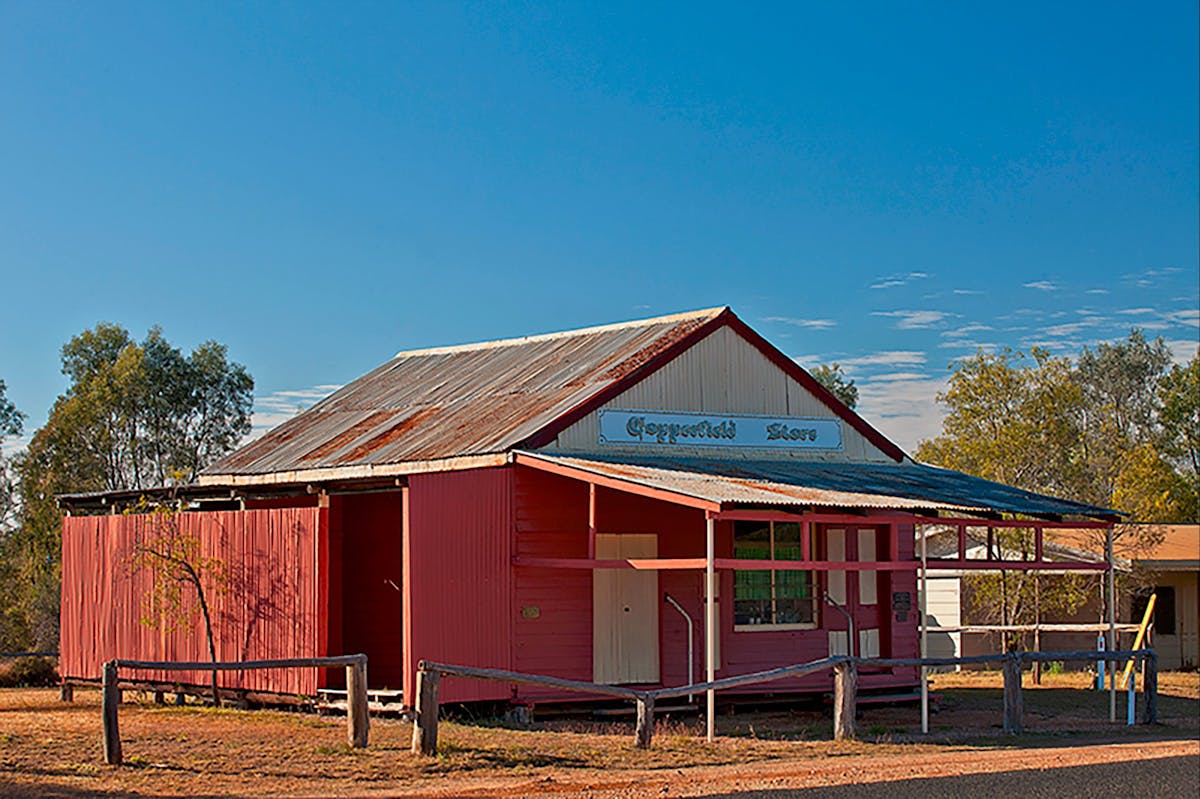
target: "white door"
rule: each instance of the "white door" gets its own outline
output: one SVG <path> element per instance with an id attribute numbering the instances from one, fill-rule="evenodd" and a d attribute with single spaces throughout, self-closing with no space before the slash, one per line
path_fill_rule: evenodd
<path id="1" fill-rule="evenodd" d="M 659 683 L 659 606 L 658 575 L 656 571 L 627 569 L 599 569 L 593 571 L 593 682 L 606 684 Z M 597 534 L 595 550 L 597 559 L 657 558 L 657 536 L 653 534 Z"/>

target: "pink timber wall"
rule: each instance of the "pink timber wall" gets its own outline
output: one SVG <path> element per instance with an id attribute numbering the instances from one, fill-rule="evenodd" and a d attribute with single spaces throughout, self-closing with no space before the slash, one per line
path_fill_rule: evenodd
<path id="1" fill-rule="evenodd" d="M 512 468 L 503 467 L 410 476 L 404 504 L 404 689 L 406 697 L 414 697 L 415 670 L 420 660 L 505 669 L 512 668 Z M 509 686 L 501 683 L 449 678 L 440 683 L 440 699 L 447 702 L 506 699 L 513 695 Z"/>
<path id="2" fill-rule="evenodd" d="M 177 516 L 183 532 L 199 539 L 204 557 L 218 558 L 227 565 L 227 585 L 207 590 L 219 659 L 228 661 L 290 657 L 309 657 L 325 654 L 321 631 L 322 604 L 318 568 L 322 531 L 318 507 L 186 513 Z M 153 531 L 154 518 L 146 515 L 116 516 L 66 517 L 63 528 L 60 669 L 65 678 L 100 679 L 102 663 L 110 659 L 201 661 L 210 659 L 198 603 L 185 591 L 182 617 L 190 622 L 174 627 L 162 619 L 147 627 L 144 601 L 154 575 L 145 569 L 131 573 L 129 558 L 138 537 Z M 221 672 L 219 680 L 224 687 L 289 694 L 316 694 L 316 669 L 288 669 L 275 671 Z M 207 672 L 124 671 L 122 677 L 207 685 Z"/>
<path id="3" fill-rule="evenodd" d="M 522 566 L 514 569 L 513 669 L 586 681 L 592 680 L 592 583 L 589 571 Z M 586 558 L 588 491 L 584 483 L 522 467 L 515 467 L 515 556 L 531 558 Z M 719 678 L 822 658 L 828 654 L 828 630 L 846 630 L 846 618 L 826 606 L 820 609 L 820 627 L 813 630 L 734 632 L 733 609 L 733 572 L 723 570 L 719 575 L 721 654 Z M 702 511 L 601 488 L 597 490 L 597 528 L 600 533 L 657 533 L 660 558 L 704 557 L 705 519 Z M 910 657 L 918 654 L 915 572 L 879 572 L 878 606 L 858 606 L 858 574 L 847 573 L 847 592 L 857 629 L 880 628 L 882 656 Z M 697 571 L 660 571 L 659 594 L 669 593 L 694 620 L 695 681 L 703 680 L 703 574 Z M 687 626 L 678 612 L 664 602 L 660 607 L 661 677 L 664 685 L 681 685 L 687 682 Z M 899 528 L 894 548 L 889 526 L 877 528 L 877 557 L 911 559 L 913 552 L 912 527 Z M 823 690 L 833 684 L 828 673 L 746 688 L 751 693 L 793 690 Z M 916 676 L 912 669 L 860 675 L 860 684 L 869 688 L 912 683 Z M 732 557 L 732 523 L 718 523 L 716 530 L 717 557 Z M 901 620 L 891 606 L 893 592 L 909 591 L 912 607 Z M 847 528 L 847 558 L 857 559 L 857 536 L 852 525 L 833 525 Z M 528 699 L 549 698 L 550 693 L 520 685 L 517 695 Z M 815 525 L 815 552 L 824 557 L 824 528 Z M 826 589 L 824 575 L 818 574 L 819 591 Z"/>

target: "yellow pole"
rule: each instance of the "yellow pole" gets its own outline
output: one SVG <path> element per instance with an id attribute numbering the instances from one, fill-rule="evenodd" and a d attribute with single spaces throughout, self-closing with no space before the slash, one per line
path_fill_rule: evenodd
<path id="1" fill-rule="evenodd" d="M 1147 629 L 1150 623 L 1155 606 L 1156 600 L 1156 593 L 1151 595 L 1145 612 L 1136 636 L 1132 649 L 1136 650 L 1140 648 L 1144 638 Z M 1133 666 L 1134 661 L 1130 658 L 1123 672 L 1121 680 L 1121 685 L 1123 689 L 1127 686 Z"/>

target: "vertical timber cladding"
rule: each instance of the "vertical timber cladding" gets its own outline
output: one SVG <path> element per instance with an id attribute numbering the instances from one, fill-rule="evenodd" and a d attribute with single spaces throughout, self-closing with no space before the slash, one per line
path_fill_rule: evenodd
<path id="1" fill-rule="evenodd" d="M 851 426 L 842 422 L 833 411 L 733 330 L 722 326 L 605 405 L 606 409 L 677 411 L 716 414 L 773 415 L 837 420 L 841 427 L 842 445 L 841 450 L 755 450 L 753 457 L 891 463 L 895 462 Z M 601 444 L 598 414 L 592 413 L 561 432 L 556 440 L 543 448 L 548 452 L 591 453 L 671 454 L 646 445 L 628 444 Z M 740 457 L 727 449 L 676 446 L 670 451 L 686 455 L 698 450 L 724 459 Z"/>
<path id="2" fill-rule="evenodd" d="M 481 667 L 507 669 L 511 667 L 512 605 L 512 469 L 504 467 L 412 475 L 405 493 L 403 555 L 404 587 L 404 689 L 406 697 L 413 697 L 415 668 L 422 659 Z M 443 682 L 439 696 L 446 702 L 506 699 L 511 696 L 510 686 L 498 682 L 462 679 Z"/>
<path id="3" fill-rule="evenodd" d="M 318 570 L 319 513 L 316 507 L 231 511 L 188 512 L 177 516 L 183 534 L 197 538 L 203 556 L 225 563 L 225 584 L 208 590 L 218 659 L 229 661 L 293 657 L 313 657 L 321 654 Z M 149 625 L 141 621 L 148 616 L 144 603 L 153 575 L 146 569 L 130 572 L 130 555 L 138 538 L 153 532 L 154 518 L 147 515 L 75 516 L 64 518 L 60 669 L 65 678 L 99 679 L 101 663 L 113 659 L 208 661 L 209 657 L 204 627 L 196 601 L 186 591 L 182 611 L 174 620 L 156 619 Z M 317 686 L 316 669 L 291 669 L 274 671 L 221 672 L 218 680 L 223 687 L 286 694 L 314 694 Z M 141 671 L 123 677 L 207 686 L 208 673 Z"/>

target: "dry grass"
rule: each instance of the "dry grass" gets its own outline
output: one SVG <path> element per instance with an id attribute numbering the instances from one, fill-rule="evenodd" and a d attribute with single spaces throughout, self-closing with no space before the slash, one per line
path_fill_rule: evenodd
<path id="1" fill-rule="evenodd" d="M 829 758 L 870 759 L 958 753 L 1012 746 L 1012 740 L 999 738 L 999 674 L 938 675 L 934 684 L 943 708 L 935 717 L 932 738 L 918 738 L 919 714 L 914 707 L 867 708 L 859 722 L 863 741 L 830 742 L 831 722 L 819 712 L 797 710 L 721 716 L 718 742 L 708 744 L 698 717 L 659 720 L 653 750 L 634 749 L 630 724 L 581 720 L 540 723 L 521 730 L 492 722 L 471 724 L 442 723 L 440 756 L 428 760 L 409 753 L 411 725 L 396 721 L 373 719 L 370 748 L 362 752 L 346 747 L 344 719 L 269 711 L 242 711 L 132 703 L 121 706 L 120 721 L 126 765 L 118 768 L 103 766 L 98 691 L 77 690 L 74 704 L 61 704 L 54 689 L 0 690 L 0 793 L 56 796 L 109 795 L 337 795 L 404 791 L 420 793 L 520 777 L 552 780 L 583 775 L 664 774 L 686 785 L 698 768 L 721 767 L 753 770 L 776 762 L 824 764 Z M 1077 745 L 1093 739 L 1138 741 L 1195 738 L 1200 721 L 1200 679 L 1193 675 L 1163 675 L 1161 707 L 1165 722 L 1155 729 L 1108 725 L 1106 695 L 1078 690 L 1084 675 L 1058 675 L 1026 693 L 1027 725 L 1034 733 L 1021 739 L 1022 746 Z"/>

